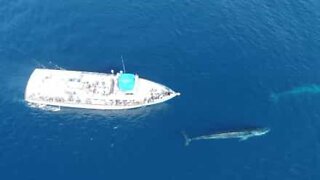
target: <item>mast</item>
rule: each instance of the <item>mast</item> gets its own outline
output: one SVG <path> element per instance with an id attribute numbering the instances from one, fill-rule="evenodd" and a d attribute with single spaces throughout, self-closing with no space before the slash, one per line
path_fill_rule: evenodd
<path id="1" fill-rule="evenodd" d="M 121 57 L 122 63 L 124 74 L 126 71 L 125 66 L 122 54 Z"/>

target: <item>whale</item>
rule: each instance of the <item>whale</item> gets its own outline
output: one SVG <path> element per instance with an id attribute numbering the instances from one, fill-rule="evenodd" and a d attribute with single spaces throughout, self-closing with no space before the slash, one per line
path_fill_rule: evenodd
<path id="1" fill-rule="evenodd" d="M 308 85 L 296 87 L 290 90 L 278 93 L 271 93 L 270 98 L 273 102 L 278 102 L 280 98 L 288 96 L 293 96 L 305 94 L 319 94 L 320 92 L 320 85 L 314 84 L 310 84 Z"/>
<path id="2" fill-rule="evenodd" d="M 215 133 L 207 135 L 200 136 L 194 137 L 190 137 L 183 131 L 182 130 L 182 134 L 185 140 L 185 146 L 187 146 L 193 141 L 202 140 L 221 139 L 238 139 L 241 141 L 247 140 L 248 138 L 265 135 L 266 134 L 270 131 L 270 128 L 256 128 L 252 129 L 247 129 L 232 131 L 228 131 Z"/>

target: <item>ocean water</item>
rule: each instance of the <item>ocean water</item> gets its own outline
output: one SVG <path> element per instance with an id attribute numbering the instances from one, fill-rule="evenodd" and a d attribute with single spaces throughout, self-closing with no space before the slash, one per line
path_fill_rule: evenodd
<path id="1" fill-rule="evenodd" d="M 276 102 L 270 101 L 270 95 L 313 84 L 320 84 L 320 2 L 315 0 L 266 0 L 262 1 L 250 0 L 239 1 L 223 0 L 165 0 L 161 1 L 103 0 L 0 0 L 0 163 L 0 179 L 6 180 L 107 179 L 171 179 L 245 179 L 249 180 L 266 179 L 320 179 L 320 93 L 304 93 L 288 95 Z M 121 70 L 121 55 L 125 60 L 127 71 L 138 74 L 142 77 L 164 84 L 183 94 L 163 104 L 138 109 L 122 111 L 105 111 L 64 109 L 57 113 L 29 107 L 24 101 L 24 90 L 33 68 L 42 67 L 103 72 L 110 72 L 110 69 Z M 217 132 L 251 127 L 268 127 L 272 130 L 267 135 L 250 139 L 246 141 L 226 140 L 196 141 L 185 147 L 181 131 L 186 131 L 190 137 Z"/>

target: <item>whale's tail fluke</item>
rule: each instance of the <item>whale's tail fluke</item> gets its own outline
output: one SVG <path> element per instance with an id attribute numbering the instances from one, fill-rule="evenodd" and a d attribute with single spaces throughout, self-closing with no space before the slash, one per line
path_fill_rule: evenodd
<path id="1" fill-rule="evenodd" d="M 270 95 L 270 99 L 273 103 L 277 103 L 279 100 L 279 95 L 275 93 L 271 93 Z"/>
<path id="2" fill-rule="evenodd" d="M 185 146 L 188 146 L 192 140 L 193 139 L 189 138 L 187 134 L 183 131 L 181 132 L 185 140 Z"/>

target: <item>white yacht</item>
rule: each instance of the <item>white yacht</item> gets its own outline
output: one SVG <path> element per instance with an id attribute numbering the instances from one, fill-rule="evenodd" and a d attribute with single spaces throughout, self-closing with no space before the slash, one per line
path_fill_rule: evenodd
<path id="1" fill-rule="evenodd" d="M 170 99 L 180 94 L 163 85 L 139 77 L 133 74 L 120 72 L 115 74 L 113 73 L 108 74 L 103 73 L 76 71 L 48 69 L 40 69 L 36 68 L 29 78 L 25 92 L 25 100 L 29 103 L 41 106 L 71 107 L 75 108 L 98 109 L 104 110 L 119 109 L 129 109 L 161 103 Z"/>

